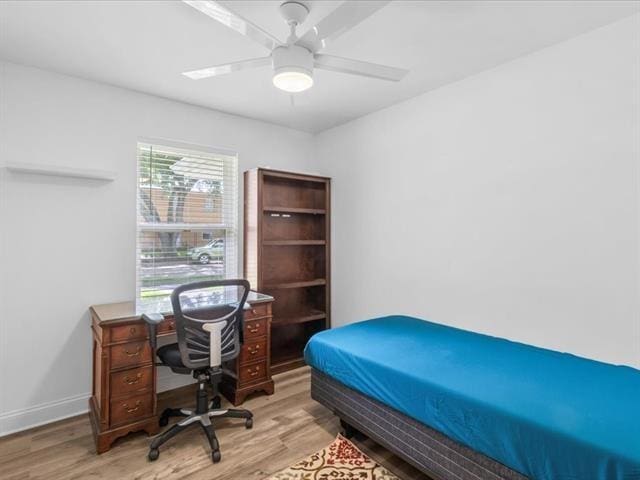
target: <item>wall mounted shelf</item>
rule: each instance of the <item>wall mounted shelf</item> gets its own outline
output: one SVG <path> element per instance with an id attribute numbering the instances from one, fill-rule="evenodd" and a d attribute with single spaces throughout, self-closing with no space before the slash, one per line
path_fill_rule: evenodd
<path id="1" fill-rule="evenodd" d="M 53 165 L 17 163 L 7 163 L 3 166 L 10 172 L 15 173 L 38 175 L 61 177 L 102 181 L 109 182 L 115 180 L 117 174 L 112 171 L 101 170 L 69 167 Z"/>

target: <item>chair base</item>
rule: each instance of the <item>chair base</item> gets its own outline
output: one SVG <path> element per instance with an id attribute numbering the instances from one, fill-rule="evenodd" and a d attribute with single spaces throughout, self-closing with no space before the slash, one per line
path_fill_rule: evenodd
<path id="1" fill-rule="evenodd" d="M 167 408 L 161 415 L 159 421 L 160 426 L 167 426 L 170 417 L 185 417 L 152 439 L 147 459 L 154 462 L 159 456 L 159 447 L 178 434 L 194 425 L 199 425 L 207 437 L 211 448 L 212 461 L 216 463 L 222 460 L 218 441 L 216 437 L 214 428 L 211 422 L 211 418 L 240 418 L 245 419 L 245 426 L 248 430 L 253 427 L 253 416 L 250 411 L 243 409 L 220 409 L 221 402 L 218 393 L 218 387 L 221 371 L 206 371 L 194 371 L 194 377 L 198 379 L 198 388 L 196 396 L 196 410 Z M 207 384 L 212 384 L 214 394 L 211 402 L 208 401 Z"/>
<path id="2" fill-rule="evenodd" d="M 151 443 L 148 458 L 151 461 L 155 461 L 159 456 L 159 447 L 178 434 L 192 426 L 199 425 L 205 434 L 210 444 L 211 450 L 212 461 L 217 464 L 221 459 L 221 455 L 219 445 L 214 428 L 211 422 L 211 418 L 241 418 L 245 419 L 245 426 L 248 430 L 253 427 L 253 416 L 250 411 L 242 409 L 211 409 L 201 413 L 187 409 L 168 409 L 163 412 L 160 422 L 165 418 L 178 416 L 180 417 L 186 417 L 172 426 L 154 438 Z"/>

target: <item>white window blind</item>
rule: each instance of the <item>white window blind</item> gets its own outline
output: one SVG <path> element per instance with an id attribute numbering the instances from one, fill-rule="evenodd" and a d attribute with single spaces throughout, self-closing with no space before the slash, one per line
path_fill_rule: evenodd
<path id="1" fill-rule="evenodd" d="M 137 233 L 137 305 L 164 301 L 176 286 L 195 281 L 236 277 L 238 248 L 237 233 L 238 189 L 237 156 L 226 153 L 219 153 L 147 143 L 138 143 Z"/>

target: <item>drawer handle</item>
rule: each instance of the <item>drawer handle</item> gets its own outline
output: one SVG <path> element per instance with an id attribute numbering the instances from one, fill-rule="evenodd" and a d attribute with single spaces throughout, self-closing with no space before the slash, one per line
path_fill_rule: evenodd
<path id="1" fill-rule="evenodd" d="M 253 355 L 257 354 L 259 350 L 259 346 L 255 346 L 254 348 L 249 350 L 249 354 L 252 355 Z"/>
<path id="2" fill-rule="evenodd" d="M 250 373 L 250 376 L 253 377 L 257 376 L 259 373 L 259 367 L 257 367 L 256 366 L 255 371 L 251 372 L 249 369 Z"/>
<path id="3" fill-rule="evenodd" d="M 259 331 L 260 323 L 256 324 L 254 328 L 249 328 L 249 332 L 252 333 L 257 333 Z"/>
<path id="4" fill-rule="evenodd" d="M 142 347 L 138 346 L 135 352 L 129 352 L 125 347 L 124 352 L 125 354 L 130 357 L 137 356 L 140 354 L 141 348 Z"/>
<path id="5" fill-rule="evenodd" d="M 254 313 L 254 315 L 257 314 L 257 310 L 256 309 L 252 309 L 251 311 L 253 315 Z"/>
<path id="6" fill-rule="evenodd" d="M 130 408 L 128 404 L 127 403 L 123 404 L 123 406 L 128 414 L 132 414 L 139 410 L 141 403 L 141 402 L 139 399 L 136 403 L 134 408 Z"/>
<path id="7" fill-rule="evenodd" d="M 135 335 L 135 334 L 137 331 L 136 327 L 131 327 L 130 330 L 130 335 Z"/>
<path id="8" fill-rule="evenodd" d="M 138 373 L 134 379 L 133 377 L 133 379 L 128 376 L 125 376 L 124 381 L 125 383 L 129 385 L 133 385 L 139 383 L 139 382 L 142 377 L 142 373 Z"/>

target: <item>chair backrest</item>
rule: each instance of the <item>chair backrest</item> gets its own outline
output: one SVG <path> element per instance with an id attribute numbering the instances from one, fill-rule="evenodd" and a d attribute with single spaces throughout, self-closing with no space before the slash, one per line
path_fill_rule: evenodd
<path id="1" fill-rule="evenodd" d="M 210 358 L 210 334 L 201 327 L 205 324 L 223 322 L 227 323 L 221 334 L 221 355 L 222 361 L 227 361 L 236 357 L 240 351 L 240 339 L 242 334 L 243 310 L 250 288 L 249 281 L 242 279 L 194 282 L 177 287 L 171 294 L 171 300 L 175 321 L 175 325 L 182 362 L 186 367 L 194 370 L 208 367 Z M 211 288 L 222 287 L 220 291 L 210 291 Z"/>

